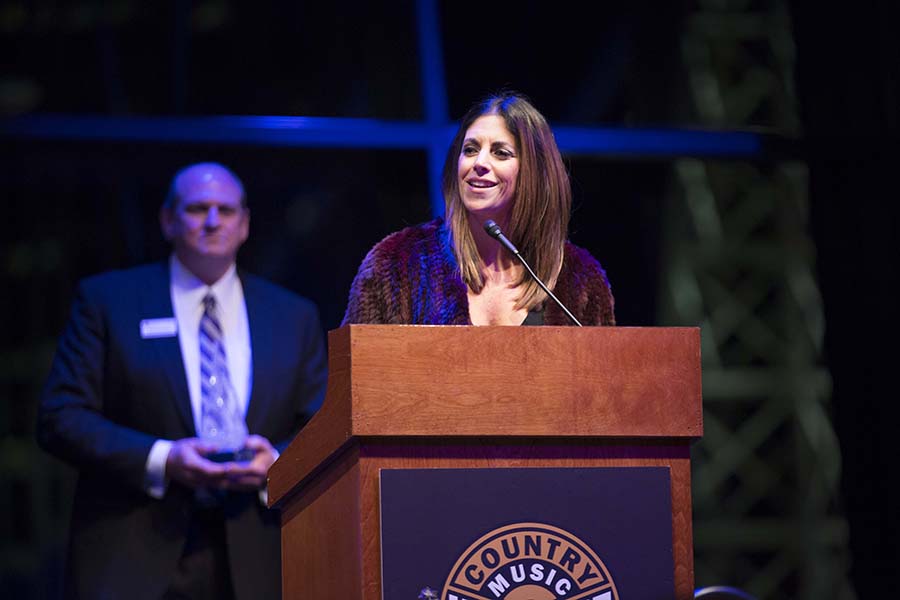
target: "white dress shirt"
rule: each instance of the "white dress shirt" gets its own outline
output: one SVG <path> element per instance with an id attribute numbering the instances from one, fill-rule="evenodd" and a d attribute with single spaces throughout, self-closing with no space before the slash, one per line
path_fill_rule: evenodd
<path id="1" fill-rule="evenodd" d="M 252 387 L 252 360 L 249 324 L 242 287 L 234 265 L 217 281 L 210 286 L 202 282 L 181 263 L 173 254 L 170 258 L 170 291 L 177 327 L 179 340 L 189 392 L 195 430 L 200 430 L 201 406 L 200 360 L 199 351 L 199 326 L 204 310 L 203 298 L 210 292 L 216 299 L 230 377 L 239 405 L 240 412 L 245 415 Z M 166 487 L 165 474 L 165 463 L 173 441 L 160 439 L 155 442 L 148 456 L 146 467 L 146 490 L 153 497 L 160 498 L 164 495 Z"/>

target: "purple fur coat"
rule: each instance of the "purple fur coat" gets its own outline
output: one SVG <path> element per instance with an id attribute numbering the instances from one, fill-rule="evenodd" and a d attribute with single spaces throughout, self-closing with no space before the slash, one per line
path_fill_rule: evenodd
<path id="1" fill-rule="evenodd" d="M 364 259 L 352 284 L 347 309 L 342 323 L 395 324 L 470 325 L 467 288 L 461 277 L 443 220 L 438 219 L 395 232 L 376 244 Z M 553 292 L 583 325 L 614 325 L 614 301 L 606 275 L 600 264 L 587 251 L 567 242 L 562 269 Z M 544 304 L 544 325 L 571 325 L 565 313 L 549 298 Z"/>

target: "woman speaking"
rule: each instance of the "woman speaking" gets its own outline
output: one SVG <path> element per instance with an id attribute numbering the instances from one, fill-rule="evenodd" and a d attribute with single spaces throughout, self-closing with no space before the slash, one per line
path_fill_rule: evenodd
<path id="1" fill-rule="evenodd" d="M 353 282 L 343 323 L 467 325 L 571 325 L 574 320 L 550 298 L 515 255 L 487 232 L 484 224 L 492 220 L 513 243 L 536 275 L 582 325 L 615 325 L 613 297 L 602 266 L 585 250 L 566 241 L 571 207 L 571 187 L 554 136 L 545 118 L 521 94 L 505 93 L 490 97 L 474 106 L 464 117 L 448 151 L 442 178 L 446 217 L 397 231 L 376 244 L 364 259 Z"/>

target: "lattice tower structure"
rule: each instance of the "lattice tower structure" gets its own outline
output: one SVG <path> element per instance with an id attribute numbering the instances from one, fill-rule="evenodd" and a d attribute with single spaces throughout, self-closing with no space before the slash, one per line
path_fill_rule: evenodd
<path id="1" fill-rule="evenodd" d="M 678 159 L 674 164 L 671 191 L 665 205 L 660 324 L 701 326 L 703 362 L 704 436 L 692 449 L 696 586 L 729 583 L 767 600 L 791 599 L 856 598 L 848 578 L 848 528 L 839 510 L 840 450 L 830 416 L 831 379 L 823 360 L 824 315 L 815 273 L 815 247 L 809 231 L 808 171 L 802 159 L 764 159 L 756 161 Z M 761 130 L 789 138 L 801 135 L 794 81 L 794 49 L 789 10 L 784 1 L 701 0 L 689 11 L 682 40 L 682 59 L 689 81 L 691 118 L 708 127 Z"/>

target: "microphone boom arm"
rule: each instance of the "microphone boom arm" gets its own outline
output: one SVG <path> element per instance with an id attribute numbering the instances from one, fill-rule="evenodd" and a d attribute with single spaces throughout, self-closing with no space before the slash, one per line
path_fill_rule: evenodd
<path id="1" fill-rule="evenodd" d="M 502 232 L 499 226 L 492 220 L 487 220 L 484 224 L 484 228 L 489 235 L 496 239 L 520 261 L 534 280 L 537 282 L 542 289 L 564 312 L 573 323 L 580 327 L 584 326 L 578 320 L 549 289 L 543 282 L 534 272 L 515 246 L 510 242 Z"/>

